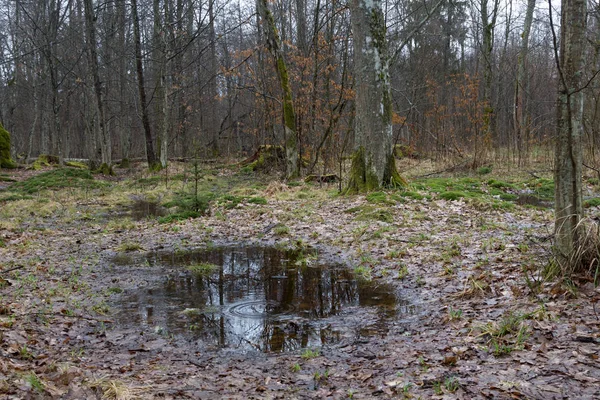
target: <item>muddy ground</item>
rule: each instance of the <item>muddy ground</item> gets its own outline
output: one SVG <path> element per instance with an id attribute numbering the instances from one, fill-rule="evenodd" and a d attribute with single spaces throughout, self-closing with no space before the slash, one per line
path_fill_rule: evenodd
<path id="1" fill-rule="evenodd" d="M 2 203 L 4 217 L 0 224 L 0 399 L 47 398 L 82 399 L 106 398 L 179 399 L 448 398 L 600 399 L 600 339 L 599 292 L 592 283 L 578 282 L 579 289 L 540 279 L 539 271 L 548 262 L 553 210 L 518 206 L 511 210 L 496 210 L 462 200 L 410 199 L 373 204 L 363 196 L 335 196 L 336 185 L 288 185 L 273 181 L 252 191 L 265 198 L 267 205 L 242 201 L 234 207 L 212 206 L 208 216 L 163 224 L 152 218 L 133 220 L 125 211 L 133 199 L 148 196 L 148 190 L 128 184 L 125 176 L 118 197 L 110 187 L 87 192 L 66 189 L 19 201 Z M 413 312 L 400 315 L 374 336 L 348 337 L 308 353 L 303 349 L 280 353 L 211 348 L 164 331 L 120 326 L 115 320 L 121 299 L 143 287 L 153 287 L 163 272 L 158 265 L 117 265 L 113 258 L 118 253 L 207 248 L 223 242 L 294 247 L 298 242 L 319 250 L 320 257 L 338 257 L 346 261 L 349 268 L 369 273 L 375 282 L 390 284 L 413 305 Z M 356 217 L 366 207 L 376 207 L 373 218 Z M 392 218 L 377 218 L 377 211 L 385 209 Z M 156 195 L 160 182 L 149 190 Z M 272 229 L 279 224 L 288 230 Z"/>

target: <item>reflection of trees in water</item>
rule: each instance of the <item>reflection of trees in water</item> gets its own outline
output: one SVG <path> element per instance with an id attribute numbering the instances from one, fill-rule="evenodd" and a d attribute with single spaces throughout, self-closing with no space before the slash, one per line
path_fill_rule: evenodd
<path id="1" fill-rule="evenodd" d="M 358 284 L 350 271 L 339 267 L 326 267 L 314 265 L 296 265 L 298 254 L 271 249 L 258 248 L 226 249 L 182 254 L 172 253 L 165 255 L 154 254 L 149 257 L 150 264 L 161 264 L 173 267 L 181 267 L 195 263 L 206 262 L 223 266 L 215 272 L 205 276 L 191 276 L 184 272 L 169 279 L 164 287 L 155 289 L 155 293 L 142 292 L 129 298 L 131 304 L 137 304 L 136 319 L 142 324 L 150 326 L 159 325 L 182 330 L 193 324 L 195 337 L 218 346 L 249 346 L 271 352 L 288 351 L 335 341 L 339 339 L 339 333 L 329 327 L 317 327 L 313 321 L 338 314 L 344 306 L 366 306 L 395 303 L 395 296 L 380 288 Z M 264 305 L 264 309 L 254 309 L 256 315 L 242 316 L 226 312 L 230 306 L 251 301 Z M 197 308 L 205 312 L 193 318 L 185 318 L 179 313 L 186 308 Z M 154 308 L 149 313 L 148 305 Z"/>

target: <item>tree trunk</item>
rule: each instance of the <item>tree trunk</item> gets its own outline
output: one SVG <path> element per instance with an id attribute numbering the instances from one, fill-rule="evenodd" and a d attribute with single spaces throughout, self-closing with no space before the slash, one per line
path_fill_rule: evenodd
<path id="1" fill-rule="evenodd" d="M 92 76 L 95 95 L 95 102 L 98 119 L 98 130 L 100 138 L 100 144 L 102 164 L 107 166 L 108 171 L 112 162 L 111 157 L 111 145 L 109 133 L 107 133 L 103 99 L 102 96 L 102 84 L 100 78 L 98 64 L 98 57 L 96 47 L 96 33 L 95 20 L 93 12 L 92 0 L 84 0 L 84 8 L 88 44 L 88 50 L 90 61 L 90 68 Z"/>
<path id="2" fill-rule="evenodd" d="M 567 275 L 578 269 L 590 268 L 590 264 L 585 266 L 581 259 L 584 240 L 581 220 L 583 216 L 582 195 L 582 145 L 581 141 L 583 132 L 582 120 L 583 114 L 583 94 L 581 90 L 585 64 L 586 0 L 562 0 L 562 7 L 560 53 L 558 61 L 560 78 L 557 111 L 557 132 L 555 162 L 555 248 L 563 273 Z"/>
<path id="3" fill-rule="evenodd" d="M 405 183 L 396 170 L 392 139 L 392 103 L 389 74 L 389 58 L 386 37 L 386 28 L 380 0 L 352 0 L 350 4 L 354 50 L 356 106 L 355 127 L 355 150 L 352 162 L 350 179 L 346 192 L 353 193 L 373 190 L 383 186 L 392 186 L 401 185 Z"/>
<path id="4" fill-rule="evenodd" d="M 494 126 L 494 109 L 492 101 L 493 65 L 493 55 L 494 33 L 498 11 L 499 0 L 494 0 L 492 13 L 488 12 L 489 0 L 481 0 L 482 43 L 483 73 L 483 101 L 484 105 L 482 138 L 476 138 L 476 143 L 482 144 L 490 140 L 495 137 Z M 482 146 L 480 149 L 481 153 L 477 152 L 472 166 L 476 167 L 478 163 L 485 162 L 482 158 L 486 149 Z"/>
<path id="5" fill-rule="evenodd" d="M 293 102 L 287 67 L 281 49 L 281 45 L 272 14 L 268 9 L 267 0 L 257 0 L 257 7 L 263 22 L 267 41 L 267 47 L 275 59 L 276 67 L 283 95 L 283 117 L 285 138 L 286 158 L 286 176 L 288 179 L 296 177 L 300 175 L 300 165 L 298 153 L 296 123 L 296 119 Z"/>
<path id="6" fill-rule="evenodd" d="M 137 0 L 131 0 L 131 4 L 134 30 L 135 56 L 136 60 L 136 69 L 138 81 L 138 89 L 140 100 L 140 104 L 142 115 L 142 122 L 145 135 L 146 153 L 149 169 L 157 169 L 157 161 L 153 143 L 151 128 L 148 114 L 146 98 L 141 46 L 140 27 L 139 18 L 137 8 Z"/>
<path id="7" fill-rule="evenodd" d="M 208 124 L 209 136 L 211 143 L 211 152 L 214 157 L 219 156 L 219 134 L 217 108 L 217 95 L 218 97 L 217 84 L 218 66 L 216 48 L 215 18 L 214 11 L 214 0 L 209 0 L 208 4 L 209 20 L 209 46 L 210 52 L 209 69 L 209 82 L 208 86 L 209 98 L 208 100 L 209 108 Z"/>
<path id="8" fill-rule="evenodd" d="M 529 38 L 533 19 L 533 15 L 536 0 L 528 0 L 524 23 L 523 32 L 521 36 L 522 40 L 520 52 L 518 58 L 517 75 L 517 79 L 515 87 L 515 95 L 514 120 L 516 139 L 516 145 L 517 149 L 519 166 L 522 165 L 524 152 L 524 148 L 525 134 L 528 124 L 525 103 L 528 93 L 528 84 L 527 65 Z"/>
<path id="9" fill-rule="evenodd" d="M 296 25 L 297 29 L 297 39 L 298 47 L 303 55 L 306 56 L 308 55 L 308 45 L 306 37 L 307 25 L 305 5 L 305 0 L 295 0 L 296 8 L 296 15 L 297 21 Z M 315 13 L 318 13 L 319 2 L 317 2 Z M 315 22 L 315 26 L 318 27 L 318 18 Z"/>

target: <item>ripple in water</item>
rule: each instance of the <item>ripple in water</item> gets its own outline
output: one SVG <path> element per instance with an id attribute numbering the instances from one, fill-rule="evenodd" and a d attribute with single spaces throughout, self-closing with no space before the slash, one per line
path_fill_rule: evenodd
<path id="1" fill-rule="evenodd" d="M 260 247 L 225 247 L 209 250 L 184 253 L 150 253 L 144 258 L 132 262 L 161 266 L 169 272 L 162 285 L 123 296 L 117 321 L 122 327 L 139 327 L 150 331 L 159 326 L 167 332 L 197 341 L 208 347 L 250 349 L 268 352 L 287 351 L 305 347 L 318 347 L 328 343 L 336 343 L 343 338 L 386 333 L 389 324 L 397 315 L 414 312 L 414 306 L 397 297 L 392 287 L 356 280 L 353 273 L 341 265 L 321 265 L 318 260 L 301 253 Z M 188 272 L 187 266 L 203 262 L 214 264 L 221 267 L 199 275 Z M 305 264 L 306 258 L 313 261 Z"/>

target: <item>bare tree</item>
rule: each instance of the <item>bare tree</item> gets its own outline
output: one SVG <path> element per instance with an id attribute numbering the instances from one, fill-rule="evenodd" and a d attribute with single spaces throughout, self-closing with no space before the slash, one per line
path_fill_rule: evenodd
<path id="1" fill-rule="evenodd" d="M 577 269 L 590 267 L 582 264 L 580 259 L 584 238 L 583 228 L 581 221 L 583 216 L 582 173 L 583 96 L 582 92 L 585 62 L 586 0 L 562 0 L 561 5 L 562 14 L 561 19 L 560 52 L 556 45 L 556 35 L 554 37 L 557 67 L 559 74 L 559 83 L 557 113 L 557 130 L 555 160 L 555 246 L 558 261 L 567 275 Z M 550 19 L 553 11 L 550 0 L 549 1 Z"/>
<path id="2" fill-rule="evenodd" d="M 298 152 L 297 139 L 296 118 L 293 101 L 287 66 L 282 52 L 280 39 L 275 24 L 272 13 L 268 8 L 267 0 L 257 0 L 257 8 L 264 24 L 265 33 L 267 41 L 267 46 L 275 61 L 277 73 L 281 87 L 283 99 L 283 115 L 285 139 L 286 159 L 286 175 L 287 179 L 297 177 L 300 173 L 300 162 Z"/>
<path id="3" fill-rule="evenodd" d="M 98 64 L 98 56 L 96 48 L 96 32 L 95 19 L 92 0 L 84 0 L 84 10 L 86 24 L 87 40 L 87 44 L 90 62 L 90 72 L 92 76 L 95 95 L 95 101 L 98 123 L 97 123 L 100 142 L 101 156 L 102 164 L 101 171 L 109 173 L 112 161 L 111 146 L 111 140 L 106 128 L 105 110 Z"/>
<path id="4" fill-rule="evenodd" d="M 527 131 L 529 131 L 528 122 L 528 116 L 526 112 L 526 107 L 525 103 L 527 99 L 529 88 L 527 70 L 529 50 L 529 39 L 533 18 L 533 14 L 535 7 L 535 0 L 528 0 L 522 35 L 521 36 L 521 47 L 518 58 L 517 73 L 517 77 L 515 87 L 515 96 L 514 100 L 515 106 L 514 121 L 517 145 L 518 161 L 520 165 L 522 163 L 524 142 L 528 139 Z"/>
<path id="5" fill-rule="evenodd" d="M 140 33 L 140 25 L 137 4 L 137 0 L 131 0 L 131 4 L 134 32 L 135 55 L 136 63 L 136 69 L 138 81 L 138 88 L 140 105 L 142 116 L 142 122 L 144 130 L 146 154 L 149 169 L 158 168 L 156 155 L 154 151 L 154 147 L 150 123 L 147 106 L 144 75 Z"/>

